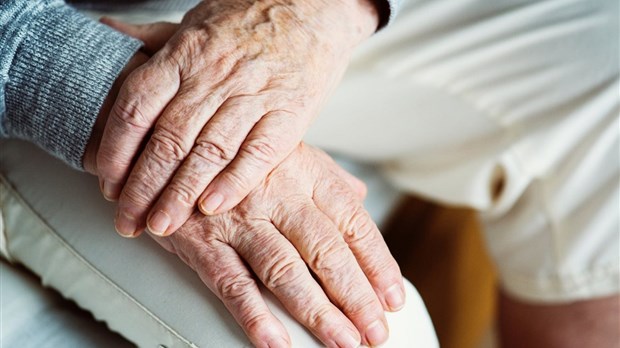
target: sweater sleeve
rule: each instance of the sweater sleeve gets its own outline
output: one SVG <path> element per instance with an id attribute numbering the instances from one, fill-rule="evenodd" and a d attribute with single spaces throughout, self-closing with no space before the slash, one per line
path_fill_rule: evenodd
<path id="1" fill-rule="evenodd" d="M 75 168 L 82 169 L 82 158 L 98 113 L 115 79 L 140 46 L 140 42 L 80 14 L 60 0 L 1 0 L 0 5 L 0 138 L 19 138 L 31 141 Z"/>

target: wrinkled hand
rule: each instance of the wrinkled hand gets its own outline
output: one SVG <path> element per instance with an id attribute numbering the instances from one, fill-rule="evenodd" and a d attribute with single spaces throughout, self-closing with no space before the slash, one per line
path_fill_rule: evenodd
<path id="1" fill-rule="evenodd" d="M 169 235 L 182 225 L 198 205 L 204 214 L 218 214 L 233 208 L 279 163 L 295 148 L 315 115 L 344 72 L 352 49 L 377 28 L 377 12 L 370 0 L 328 0 L 306 1 L 258 0 L 213 0 L 202 2 L 186 15 L 179 26 L 164 23 L 133 27 L 113 22 L 107 23 L 145 41 L 153 58 L 129 76 L 122 88 L 108 120 L 97 157 L 97 162 L 104 197 L 119 200 L 116 228 L 123 236 L 135 236 L 146 227 L 156 235 Z"/>
<path id="2" fill-rule="evenodd" d="M 383 309 L 398 310 L 404 305 L 404 289 L 400 272 L 381 235 L 362 205 L 361 198 L 365 193 L 364 185 L 335 164 L 326 154 L 301 144 L 254 190 L 237 207 L 226 213 L 214 216 L 205 216 L 197 212 L 172 236 L 154 238 L 167 249 L 175 253 L 198 273 L 203 281 L 224 303 L 257 347 L 290 347 L 290 340 L 283 326 L 269 310 L 263 300 L 251 271 L 246 268 L 245 261 L 260 280 L 283 304 L 294 317 L 329 347 L 357 347 L 360 342 L 360 332 L 363 343 L 373 346 L 382 343 L 388 335 Z"/>
<path id="3" fill-rule="evenodd" d="M 361 341 L 372 346 L 383 342 L 387 336 L 383 309 L 392 311 L 400 309 L 404 303 L 404 290 L 400 271 L 376 227 L 360 203 L 366 193 L 364 184 L 340 168 L 323 152 L 300 144 L 239 206 L 224 214 L 206 217 L 195 212 L 178 233 L 166 238 L 154 237 L 166 249 L 177 254 L 198 273 L 207 286 L 223 301 L 256 346 L 271 347 L 290 346 L 290 340 L 282 325 L 271 313 L 263 301 L 252 272 L 278 297 L 290 313 L 328 346 L 353 347 Z M 125 67 L 106 99 L 88 145 L 83 164 L 90 173 L 98 175 L 95 160 L 101 134 L 110 108 L 125 77 L 149 58 L 139 51 Z"/>

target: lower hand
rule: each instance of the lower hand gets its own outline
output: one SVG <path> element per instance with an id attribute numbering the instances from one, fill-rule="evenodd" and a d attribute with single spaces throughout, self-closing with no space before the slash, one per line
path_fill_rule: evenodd
<path id="1" fill-rule="evenodd" d="M 305 145 L 301 145 L 232 211 L 219 215 L 206 217 L 196 211 L 178 232 L 168 237 L 153 237 L 166 249 L 175 253 L 198 273 L 203 282 L 221 299 L 256 347 L 290 347 L 290 339 L 281 323 L 270 311 L 261 296 L 253 273 L 283 304 L 288 311 L 328 347 L 357 347 L 361 342 L 372 347 L 387 340 L 388 332 L 383 310 L 398 310 L 404 305 L 404 289 L 400 271 L 376 227 L 362 206 L 361 198 L 365 193 L 364 185 L 335 164 L 328 156 L 318 150 Z"/>

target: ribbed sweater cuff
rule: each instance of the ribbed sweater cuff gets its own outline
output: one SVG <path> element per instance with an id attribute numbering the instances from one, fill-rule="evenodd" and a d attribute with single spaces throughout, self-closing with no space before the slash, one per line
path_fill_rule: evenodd
<path id="1" fill-rule="evenodd" d="M 113 30 L 80 14 L 70 7 L 60 4 L 43 9 L 28 25 L 28 32 L 18 47 L 9 72 L 9 80 L 6 86 L 6 113 L 3 126 L 9 136 L 25 139 L 35 143 L 77 169 L 83 169 L 82 158 L 98 113 L 113 83 L 121 71 L 140 46 L 140 42 Z"/>

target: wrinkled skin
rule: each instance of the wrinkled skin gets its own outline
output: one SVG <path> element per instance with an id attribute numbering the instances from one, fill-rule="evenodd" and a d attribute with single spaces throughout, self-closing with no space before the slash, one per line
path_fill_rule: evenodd
<path id="1" fill-rule="evenodd" d="M 353 48 L 376 30 L 378 19 L 377 11 L 370 0 L 324 0 L 316 1 L 294 0 L 211 0 L 202 2 L 189 12 L 178 27 L 168 24 L 156 30 L 171 39 L 156 41 L 164 45 L 148 62 L 131 74 L 123 85 L 106 125 L 97 159 L 102 190 L 106 198 L 119 201 L 116 229 L 124 236 L 134 236 L 146 227 L 156 235 L 169 235 L 179 228 L 192 213 L 196 204 L 204 214 L 218 214 L 233 208 L 279 163 L 297 146 L 310 123 L 342 76 Z M 158 44 L 148 43 L 146 49 Z"/>
<path id="2" fill-rule="evenodd" d="M 329 347 L 356 347 L 361 341 L 369 345 L 381 344 L 388 335 L 383 309 L 396 310 L 404 304 L 386 300 L 386 293 L 392 289 L 404 300 L 404 291 L 400 271 L 376 227 L 362 206 L 360 194 L 364 189 L 362 184 L 341 169 L 324 153 L 305 145 L 301 145 L 235 208 L 224 214 L 206 217 L 197 211 L 173 236 L 154 238 L 168 250 L 175 253 L 198 273 L 203 281 L 224 303 L 245 331 L 253 343 L 259 347 L 290 346 L 290 340 L 282 326 L 265 305 L 251 272 L 244 264 L 244 259 L 257 277 L 283 304 L 294 317 Z M 315 281 L 309 269 L 317 276 L 319 282 Z"/>
<path id="3" fill-rule="evenodd" d="M 223 214 L 208 217 L 196 211 L 177 233 L 167 237 L 151 236 L 167 250 L 176 254 L 199 274 L 204 283 L 221 299 L 256 347 L 290 347 L 290 339 L 283 326 L 268 309 L 257 287 L 257 281 L 262 282 L 282 303 L 293 316 L 329 347 L 357 347 L 360 342 L 373 346 L 384 342 L 389 335 L 383 310 L 396 311 L 404 305 L 404 289 L 400 271 L 377 228 L 361 204 L 365 191 L 365 185 L 335 164 L 327 155 L 302 143 L 255 189 L 235 208 Z M 97 146 L 90 146 L 84 162 L 89 171 L 96 173 L 93 154 Z"/>
<path id="4" fill-rule="evenodd" d="M 364 184 L 343 170 L 321 151 L 301 144 L 232 210 L 215 216 L 207 216 L 195 211 L 177 233 L 167 237 L 152 236 L 166 249 L 176 254 L 198 273 L 206 285 L 222 300 L 255 345 L 259 347 L 290 347 L 290 338 L 281 324 L 269 311 L 257 287 L 258 280 L 275 294 L 291 314 L 329 347 L 355 347 L 361 342 L 370 345 L 382 344 L 388 334 L 383 310 L 396 311 L 404 305 L 404 289 L 400 271 L 377 228 L 363 208 L 362 201 L 366 191 Z M 84 166 L 91 173 L 98 175 L 96 159 L 100 140 L 108 113 L 125 78 L 150 58 L 139 51 L 120 75 L 105 101 L 85 153 Z M 136 30 L 152 30 L 156 35 L 146 44 L 151 48 L 175 26 L 163 23 L 132 28 Z"/>

